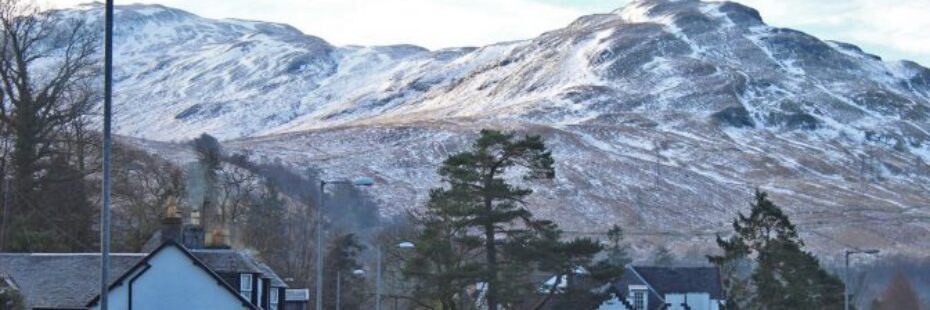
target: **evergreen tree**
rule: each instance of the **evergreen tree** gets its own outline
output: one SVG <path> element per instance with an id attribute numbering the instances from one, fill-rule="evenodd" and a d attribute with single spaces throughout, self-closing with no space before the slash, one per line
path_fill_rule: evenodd
<path id="1" fill-rule="evenodd" d="M 414 283 L 413 296 L 416 303 L 435 309 L 446 310 L 467 309 L 472 302 L 463 299 L 464 288 L 475 283 L 480 277 L 481 266 L 476 259 L 480 254 L 483 246 L 481 238 L 467 233 L 468 226 L 458 221 L 456 216 L 466 207 L 461 199 L 456 199 L 451 192 L 440 188 L 431 190 L 425 213 L 416 217 L 416 221 L 422 228 L 416 238 L 416 245 L 413 257 L 405 262 L 403 274 Z"/>
<path id="2" fill-rule="evenodd" d="M 654 260 L 654 266 L 670 267 L 674 265 L 675 259 L 674 255 L 670 251 L 666 246 L 662 245 L 657 248 Z"/>
<path id="3" fill-rule="evenodd" d="M 583 305 L 597 305 L 609 298 L 609 294 L 596 290 L 596 286 L 608 282 L 622 274 L 605 261 L 597 262 L 593 261 L 594 256 L 603 251 L 605 247 L 601 243 L 589 238 L 579 238 L 563 241 L 562 231 L 553 223 L 545 221 L 539 221 L 537 229 L 531 230 L 536 235 L 524 238 L 529 244 L 511 243 L 509 247 L 515 249 L 516 256 L 527 262 L 535 262 L 537 270 L 551 273 L 553 281 L 545 284 L 540 288 L 546 292 L 546 296 L 533 305 L 533 309 L 540 309 L 550 303 L 557 309 L 579 308 Z M 559 298 L 552 304 L 552 298 L 558 294 Z M 592 288 L 592 283 L 597 283 Z"/>
<path id="4" fill-rule="evenodd" d="M 539 225 L 524 205 L 525 198 L 533 191 L 510 184 L 503 178 L 507 173 L 519 167 L 525 180 L 554 178 L 555 172 L 551 155 L 540 136 L 527 136 L 517 140 L 513 134 L 490 130 L 482 130 L 478 139 L 469 150 L 450 156 L 439 169 L 439 174 L 448 186 L 447 190 L 456 201 L 454 213 L 450 214 L 456 224 L 466 231 L 477 230 L 484 249 L 484 258 L 480 266 L 480 280 L 486 284 L 485 300 L 489 310 L 497 310 L 501 303 L 514 303 L 527 289 L 527 285 L 518 280 L 529 272 L 527 263 L 508 259 L 501 250 L 517 236 Z M 501 281 L 505 276 L 508 281 Z"/>
<path id="5" fill-rule="evenodd" d="M 733 271 L 733 263 L 738 265 L 748 259 L 752 260 L 755 265 L 749 278 L 728 275 L 726 286 L 729 300 L 727 304 L 730 309 L 839 309 L 843 307 L 843 284 L 838 278 L 824 270 L 813 255 L 803 250 L 803 242 L 798 235 L 795 227 L 781 209 L 769 200 L 766 193 L 757 191 L 749 216 L 739 214 L 733 225 L 736 234 L 726 240 L 718 236 L 717 243 L 724 251 L 723 255 L 709 257 L 710 261 L 718 265 L 724 271 Z"/>
<path id="6" fill-rule="evenodd" d="M 624 241 L 625 236 L 622 228 L 619 225 L 615 224 L 607 231 L 608 245 L 606 249 L 609 264 L 621 268 L 621 270 L 628 264 L 632 262 L 629 252 L 629 246 Z"/>

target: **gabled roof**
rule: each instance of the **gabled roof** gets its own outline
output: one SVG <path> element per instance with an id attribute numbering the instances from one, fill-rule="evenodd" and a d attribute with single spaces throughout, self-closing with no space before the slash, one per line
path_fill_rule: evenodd
<path id="1" fill-rule="evenodd" d="M 254 310 L 260 309 L 242 296 L 216 273 L 208 267 L 199 259 L 184 247 L 176 242 L 169 241 L 164 243 L 158 248 L 147 255 L 135 265 L 110 284 L 108 290 L 112 290 L 116 286 L 122 285 L 127 278 L 135 273 L 134 271 L 148 267 L 148 261 L 166 248 L 175 248 L 179 250 L 193 262 L 195 266 L 199 267 L 215 280 L 217 284 L 226 289 L 232 296 L 240 301 L 245 306 Z M 95 306 L 100 297 L 98 293 L 92 300 L 86 303 L 88 307 Z M 144 273 L 145 269 L 140 272 Z"/>
<path id="2" fill-rule="evenodd" d="M 627 297 L 631 286 L 645 286 L 649 292 L 647 296 L 649 309 L 662 309 L 665 301 L 666 294 L 703 293 L 708 293 L 712 299 L 723 300 L 723 292 L 718 269 L 714 267 L 661 267 L 639 266 L 627 266 L 622 276 L 612 284 L 611 290 L 620 301 L 629 304 Z"/>
<path id="3" fill-rule="evenodd" d="M 189 251 L 213 270 L 219 273 L 258 273 L 270 279 L 271 286 L 276 287 L 287 287 L 286 283 L 268 266 L 257 259 L 252 255 L 242 251 L 227 249 L 193 249 Z"/>
<path id="4" fill-rule="evenodd" d="M 8 276 L 17 286 L 29 307 L 65 308 L 69 307 L 82 306 L 99 292 L 100 255 L 95 253 L 88 253 L 48 254 L 40 253 L 26 254 L 0 253 L 0 272 Z M 114 280 L 134 266 L 145 255 L 136 253 L 118 253 L 111 255 L 111 266 L 110 281 Z"/>
<path id="5" fill-rule="evenodd" d="M 661 267 L 631 266 L 635 273 L 642 277 L 646 284 L 663 296 L 670 293 L 709 293 L 712 299 L 722 299 L 723 295 L 722 284 L 717 267 Z"/>
<path id="6" fill-rule="evenodd" d="M 99 293 L 100 253 L 0 253 L 0 274 L 4 274 L 17 285 L 29 307 L 65 308 L 70 307 L 82 307 Z M 253 256 L 245 252 L 228 249 L 220 250 L 189 250 L 188 252 L 214 272 L 225 273 L 258 273 L 271 279 L 271 285 L 277 287 L 286 287 L 285 283 L 277 276 L 271 268 L 259 261 Z M 138 264 L 146 257 L 147 253 L 115 253 L 110 256 L 111 262 L 110 283 L 114 281 Z"/>

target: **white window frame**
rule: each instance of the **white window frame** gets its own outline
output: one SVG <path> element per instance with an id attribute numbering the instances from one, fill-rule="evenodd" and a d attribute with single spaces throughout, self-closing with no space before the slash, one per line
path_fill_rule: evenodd
<path id="1" fill-rule="evenodd" d="M 633 310 L 643 310 L 648 309 L 648 292 L 649 294 L 648 287 L 642 285 L 629 285 L 629 297 L 632 307 L 633 305 Z M 642 294 L 642 307 L 640 308 L 636 300 L 636 294 Z"/>
<path id="2" fill-rule="evenodd" d="M 253 275 L 248 273 L 241 273 L 240 276 L 240 285 L 239 289 L 240 295 L 244 297 L 247 300 L 251 302 L 251 294 L 254 288 L 253 285 Z"/>
<path id="3" fill-rule="evenodd" d="M 280 288 L 274 287 L 272 287 L 269 292 L 269 310 L 278 310 L 278 306 L 279 292 Z"/>
<path id="4" fill-rule="evenodd" d="M 255 305 L 260 309 L 262 309 L 263 295 L 263 282 L 262 278 L 258 278 L 257 285 L 257 292 Z"/>

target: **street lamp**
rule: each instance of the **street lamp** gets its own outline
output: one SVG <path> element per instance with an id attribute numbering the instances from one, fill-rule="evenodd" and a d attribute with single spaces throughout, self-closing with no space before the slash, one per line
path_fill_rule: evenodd
<path id="1" fill-rule="evenodd" d="M 376 310 L 381 310 L 382 288 L 382 272 L 383 258 L 381 248 L 379 245 L 377 248 L 377 267 L 376 282 Z M 410 250 L 415 249 L 414 243 L 408 241 L 404 241 L 397 244 L 397 247 L 404 250 Z"/>
<path id="2" fill-rule="evenodd" d="M 337 270 L 336 296 L 336 310 L 341 310 L 341 270 Z M 352 271 L 352 274 L 356 276 L 360 276 L 364 275 L 365 271 L 361 269 L 356 269 Z"/>
<path id="3" fill-rule="evenodd" d="M 358 186 L 370 186 L 374 185 L 374 181 L 370 178 L 366 177 L 360 177 L 351 181 L 345 180 L 326 181 L 321 179 L 320 183 L 319 200 L 316 225 L 317 223 L 317 266 L 316 270 L 317 274 L 316 281 L 316 310 L 322 310 L 323 274 L 323 217 L 325 193 L 325 186 L 331 184 L 340 184 Z"/>
<path id="4" fill-rule="evenodd" d="M 850 281 L 849 266 L 849 259 L 851 255 L 856 254 L 868 254 L 872 255 L 877 254 L 880 252 L 878 249 L 870 249 L 866 250 L 845 250 L 845 273 L 844 292 L 844 309 L 849 310 L 849 295 L 848 286 Z"/>

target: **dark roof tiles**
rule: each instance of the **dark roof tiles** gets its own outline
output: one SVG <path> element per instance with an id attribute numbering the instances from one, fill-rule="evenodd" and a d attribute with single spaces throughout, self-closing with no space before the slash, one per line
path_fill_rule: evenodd
<path id="1" fill-rule="evenodd" d="M 0 273 L 11 279 L 23 293 L 26 303 L 31 307 L 67 307 L 82 306 L 99 293 L 100 258 L 98 253 L 0 253 Z M 271 279 L 272 286 L 286 287 L 285 283 L 277 276 L 271 268 L 257 260 L 253 255 L 240 251 L 226 249 L 224 250 L 190 250 L 190 252 L 212 270 L 219 273 L 258 273 Z M 146 253 L 122 253 L 120 254 L 111 254 L 111 269 L 109 281 L 113 282 L 145 257 Z"/>

